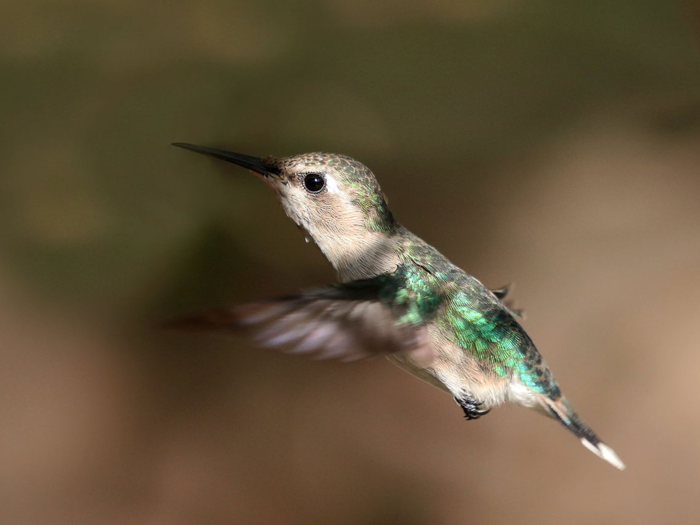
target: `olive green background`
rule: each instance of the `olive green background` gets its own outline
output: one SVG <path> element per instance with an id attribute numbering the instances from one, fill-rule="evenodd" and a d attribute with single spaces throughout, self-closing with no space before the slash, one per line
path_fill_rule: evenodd
<path id="1" fill-rule="evenodd" d="M 477 524 L 697 523 L 700 519 L 700 136 L 700 7 L 692 1 L 358 0 L 280 1 L 3 0 L 0 10 L 0 518 L 2 524 L 188 524 L 192 523 Z M 516 282 L 515 296 L 529 316 L 524 324 L 581 414 L 629 466 L 620 473 L 589 453 L 558 425 L 521 408 L 498 408 L 480 421 L 465 422 L 451 398 L 380 360 L 345 365 L 280 355 L 233 337 L 165 335 L 152 327 L 172 314 L 291 292 L 335 279 L 324 259 L 284 215 L 266 188 L 246 171 L 168 146 L 175 141 L 217 146 L 252 155 L 283 155 L 322 150 L 355 156 L 375 171 L 397 218 L 491 288 Z"/>

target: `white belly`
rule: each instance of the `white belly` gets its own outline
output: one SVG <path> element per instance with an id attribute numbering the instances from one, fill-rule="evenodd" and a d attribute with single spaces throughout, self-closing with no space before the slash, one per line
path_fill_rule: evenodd
<path id="1" fill-rule="evenodd" d="M 520 400 L 512 399 L 510 393 L 512 380 L 508 378 L 502 378 L 492 373 L 485 373 L 476 361 L 465 351 L 455 345 L 441 334 L 437 327 L 431 326 L 429 330 L 430 341 L 435 353 L 434 361 L 427 367 L 421 366 L 407 354 L 397 354 L 389 356 L 389 360 L 413 375 L 449 393 L 456 398 L 463 398 L 470 397 L 484 403 L 485 407 L 490 408 L 511 400 L 523 404 Z M 524 391 L 521 397 L 526 397 Z"/>

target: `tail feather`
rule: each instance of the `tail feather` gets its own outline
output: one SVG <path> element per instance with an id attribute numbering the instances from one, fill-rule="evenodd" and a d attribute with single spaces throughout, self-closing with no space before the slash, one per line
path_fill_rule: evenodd
<path id="1" fill-rule="evenodd" d="M 594 431 L 583 422 L 576 413 L 566 399 L 562 398 L 556 400 L 544 399 L 543 404 L 546 411 L 550 416 L 559 421 L 577 437 L 585 447 L 595 454 L 620 470 L 624 470 L 626 466 L 617 455 L 612 448 L 607 445 L 596 435 Z"/>

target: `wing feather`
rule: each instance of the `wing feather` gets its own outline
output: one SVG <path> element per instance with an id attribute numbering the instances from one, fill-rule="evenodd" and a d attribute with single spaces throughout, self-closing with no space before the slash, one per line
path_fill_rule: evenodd
<path id="1" fill-rule="evenodd" d="M 380 300 L 361 287 L 339 287 L 326 288 L 288 297 L 211 311 L 187 317 L 168 323 L 167 327 L 196 331 L 224 330 L 249 332 L 258 344 L 295 354 L 309 354 L 318 359 L 336 359 L 347 361 L 400 352 L 413 352 L 426 366 L 432 359 L 433 352 L 430 348 L 425 325 L 416 325 L 401 321 L 402 310 L 397 306 Z"/>

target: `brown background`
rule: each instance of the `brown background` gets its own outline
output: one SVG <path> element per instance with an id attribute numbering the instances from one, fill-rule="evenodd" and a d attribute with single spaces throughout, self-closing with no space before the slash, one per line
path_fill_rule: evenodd
<path id="1" fill-rule="evenodd" d="M 0 524 L 297 524 L 700 523 L 700 75 L 700 10 L 691 2 L 646 1 L 388 0 L 142 2 L 134 0 L 4 1 L 0 14 Z M 325 150 L 354 155 L 376 171 L 398 219 L 492 288 L 514 281 L 527 328 L 581 414 L 616 449 L 629 468 L 620 473 L 585 450 L 559 426 L 521 408 L 501 408 L 477 422 L 465 422 L 449 397 L 380 360 L 347 365 L 309 361 L 259 350 L 239 339 L 167 336 L 148 329 L 150 323 L 175 313 L 288 292 L 330 282 L 334 276 L 321 256 L 283 215 L 264 186 L 247 173 L 168 146 L 175 140 L 220 146 L 255 155 Z"/>

